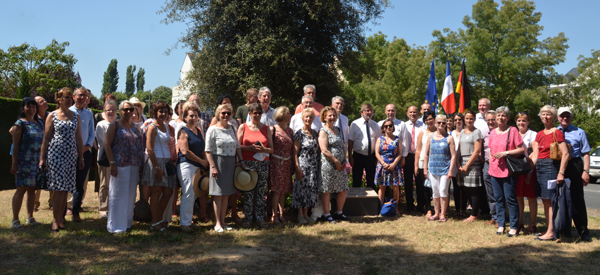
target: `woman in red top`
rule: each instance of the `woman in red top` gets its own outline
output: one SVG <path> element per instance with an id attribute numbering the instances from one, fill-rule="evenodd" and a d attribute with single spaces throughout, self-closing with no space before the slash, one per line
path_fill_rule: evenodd
<path id="1" fill-rule="evenodd" d="M 555 189 L 548 189 L 548 181 L 556 179 L 559 183 L 564 181 L 564 173 L 567 165 L 569 154 L 563 133 L 553 126 L 557 118 L 557 109 L 546 104 L 540 111 L 539 115 L 546 129 L 539 132 L 536 136 L 535 140 L 532 144 L 533 152 L 532 162 L 536 165 L 537 175 L 537 183 L 535 195 L 541 197 L 544 207 L 544 212 L 548 226 L 547 230 L 544 234 L 540 234 L 535 240 L 544 241 L 550 241 L 554 240 L 553 233 L 551 198 L 553 197 Z M 556 140 L 562 155 L 562 160 L 558 161 L 550 159 L 550 146 Z"/>
<path id="2" fill-rule="evenodd" d="M 244 162 L 246 167 L 257 172 L 258 176 L 257 186 L 254 190 L 243 193 L 244 199 L 244 210 L 245 218 L 241 226 L 245 228 L 249 228 L 254 217 L 263 229 L 269 226 L 264 220 L 266 197 L 267 181 L 269 173 L 269 154 L 273 154 L 272 139 L 272 135 L 268 126 L 261 123 L 260 121 L 263 111 L 259 104 L 254 103 L 249 106 L 249 114 L 251 121 L 243 124 L 239 127 L 237 135 L 240 143 Z"/>

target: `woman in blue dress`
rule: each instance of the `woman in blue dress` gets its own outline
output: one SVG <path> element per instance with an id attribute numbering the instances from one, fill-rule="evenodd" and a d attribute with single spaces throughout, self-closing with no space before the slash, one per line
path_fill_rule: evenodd
<path id="1" fill-rule="evenodd" d="M 401 159 L 401 154 L 403 149 L 401 139 L 393 135 L 395 129 L 393 120 L 387 119 L 382 123 L 381 131 L 383 135 L 377 140 L 375 150 L 376 156 L 378 163 L 376 168 L 375 181 L 378 186 L 379 184 L 379 193 L 380 207 L 384 205 L 386 187 L 391 186 L 393 187 L 393 195 L 396 202 L 399 198 L 399 186 L 403 185 L 401 167 L 400 163 Z"/>

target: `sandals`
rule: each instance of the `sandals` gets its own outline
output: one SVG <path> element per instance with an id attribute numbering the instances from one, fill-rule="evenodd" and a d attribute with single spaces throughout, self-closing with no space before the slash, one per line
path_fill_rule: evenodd
<path id="1" fill-rule="evenodd" d="M 157 231 L 162 232 L 166 230 L 166 227 L 158 228 L 156 227 L 162 225 L 162 223 L 165 221 L 163 220 L 160 221 L 156 223 L 152 224 L 151 225 L 150 230 L 159 230 Z"/>
<path id="2" fill-rule="evenodd" d="M 527 228 L 529 230 L 527 230 L 529 234 L 533 234 L 537 233 L 537 228 L 535 224 L 529 224 Z"/>
<path id="3" fill-rule="evenodd" d="M 447 220 L 444 216 L 444 218 L 441 218 L 437 221 L 439 222 L 443 222 L 441 223 L 446 222 L 447 222 Z"/>
<path id="4" fill-rule="evenodd" d="M 38 222 L 32 217 L 30 218 L 28 218 L 26 222 L 27 225 L 37 225 L 42 224 Z"/>
<path id="5" fill-rule="evenodd" d="M 19 223 L 21 222 L 18 220 L 14 220 L 11 224 L 11 228 L 16 229 L 22 229 L 23 227 L 23 225 Z"/>
<path id="6" fill-rule="evenodd" d="M 434 216 L 431 216 L 427 218 L 429 222 L 430 221 L 434 221 L 438 218 Z"/>

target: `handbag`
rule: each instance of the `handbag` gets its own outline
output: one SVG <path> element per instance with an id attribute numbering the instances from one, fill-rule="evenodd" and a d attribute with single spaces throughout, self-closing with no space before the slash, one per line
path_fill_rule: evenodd
<path id="1" fill-rule="evenodd" d="M 432 188 L 432 185 L 430 180 L 428 179 L 426 179 L 424 183 L 424 187 L 428 188 Z"/>
<path id="2" fill-rule="evenodd" d="M 168 161 L 165 163 L 165 167 L 166 173 L 168 176 L 175 176 L 177 174 L 177 170 L 175 164 L 174 165 L 172 161 Z"/>
<path id="3" fill-rule="evenodd" d="M 37 190 L 47 190 L 49 186 L 48 187 L 48 183 L 47 170 L 43 168 L 39 167 L 38 168 L 38 169 L 36 177 L 36 186 L 35 186 Z"/>
<path id="4" fill-rule="evenodd" d="M 532 168 L 528 162 L 526 157 L 523 153 L 519 156 L 515 157 L 507 154 L 505 162 L 509 172 L 509 176 L 516 176 L 526 174 L 530 172 Z M 508 151 L 509 147 L 510 134 L 511 128 L 509 128 L 506 145 L 506 151 Z"/>
<path id="5" fill-rule="evenodd" d="M 394 199 L 388 199 L 390 200 L 386 200 L 386 201 L 382 207 L 380 213 L 381 216 L 390 217 L 396 216 L 397 201 Z"/>
<path id="6" fill-rule="evenodd" d="M 562 158 L 562 153 L 559 148 L 559 144 L 557 141 L 556 135 L 556 131 L 554 131 L 553 134 L 553 141 L 550 145 L 550 159 L 560 161 Z M 572 149 L 570 144 L 567 143 L 567 148 L 569 153 L 569 157 L 568 160 L 572 159 L 570 153 Z"/>
<path id="7" fill-rule="evenodd" d="M 97 162 L 98 165 L 105 167 L 109 167 L 110 165 L 110 164 L 104 149 L 103 149 Z"/>

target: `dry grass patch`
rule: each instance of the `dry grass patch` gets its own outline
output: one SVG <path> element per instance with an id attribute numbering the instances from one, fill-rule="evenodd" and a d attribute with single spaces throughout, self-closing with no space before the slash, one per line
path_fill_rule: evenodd
<path id="1" fill-rule="evenodd" d="M 541 273 L 564 274 L 600 274 L 600 242 L 599 238 L 600 218 L 590 217 L 590 227 L 594 241 L 590 243 L 538 243 L 530 235 L 511 238 L 496 236 L 494 227 L 484 225 L 483 221 L 463 224 L 460 219 L 449 219 L 447 223 L 429 222 L 421 216 L 405 215 L 391 219 L 376 217 L 353 218 L 351 222 L 302 226 L 289 222 L 287 227 L 263 230 L 253 229 L 235 229 L 231 232 L 219 233 L 211 232 L 212 224 L 203 224 L 201 230 L 190 234 L 181 232 L 176 224 L 163 233 L 149 232 L 147 224 L 135 224 L 131 233 L 123 235 L 113 235 L 106 232 L 106 221 L 98 219 L 96 194 L 89 191 L 83 205 L 89 212 L 81 213 L 85 221 L 80 223 L 68 222 L 67 228 L 53 237 L 50 232 L 51 213 L 46 206 L 47 192 L 42 192 L 42 208 L 34 215 L 43 225 L 35 227 L 27 226 L 22 230 L 13 230 L 9 228 L 12 217 L 10 205 L 13 191 L 2 191 L 0 197 L 0 274 L 424 274 L 439 273 L 462 274 Z M 541 231 L 546 227 L 538 217 L 538 226 Z M 26 216 L 23 208 L 21 220 Z M 287 220 L 294 220 L 294 215 Z"/>

